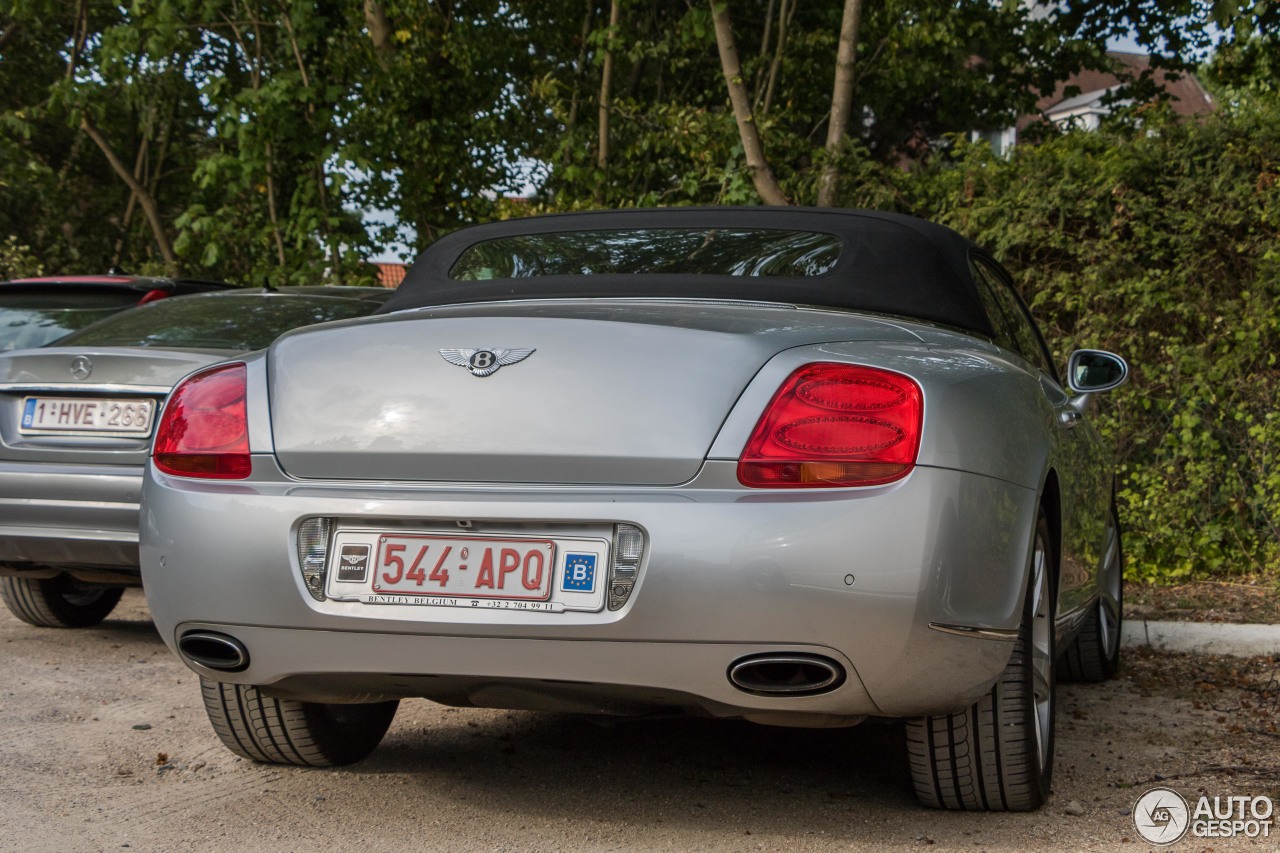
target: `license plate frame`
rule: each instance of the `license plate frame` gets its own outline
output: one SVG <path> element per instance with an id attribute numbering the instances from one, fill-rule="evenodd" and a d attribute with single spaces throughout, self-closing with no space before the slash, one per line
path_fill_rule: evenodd
<path id="1" fill-rule="evenodd" d="M 335 531 L 330 547 L 325 596 L 336 601 L 356 601 L 364 605 L 404 605 L 415 607 L 542 612 L 598 611 L 604 608 L 612 537 L 539 531 L 526 533 L 342 527 Z M 409 574 L 416 564 L 415 577 Z"/>
<path id="2" fill-rule="evenodd" d="M 155 400 L 144 397 L 73 397 L 30 395 L 23 398 L 18 421 L 18 432 L 23 435 L 82 435 L 100 437 L 148 438 L 154 429 L 157 404 Z"/>

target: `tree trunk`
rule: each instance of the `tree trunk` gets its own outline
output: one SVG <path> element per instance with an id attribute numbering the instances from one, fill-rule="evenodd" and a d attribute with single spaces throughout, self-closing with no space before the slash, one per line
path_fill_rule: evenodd
<path id="1" fill-rule="evenodd" d="M 838 180 L 838 170 L 835 160 L 839 147 L 845 137 L 853 106 L 853 88 L 858 35 L 862 8 L 862 0 L 845 0 L 837 57 L 826 146 L 827 161 L 819 183 L 817 206 L 829 207 L 834 205 Z"/>
<path id="2" fill-rule="evenodd" d="M 100 148 L 114 171 L 126 184 L 137 198 L 151 227 L 156 244 L 171 274 L 176 274 L 178 263 L 165 231 L 158 207 L 154 198 L 121 161 L 108 142 L 86 116 L 82 116 L 80 127 Z"/>
<path id="3" fill-rule="evenodd" d="M 767 83 L 761 113 L 767 115 L 771 110 L 772 104 L 774 99 L 786 42 L 786 37 L 791 19 L 794 14 L 798 0 L 782 0 L 779 8 L 778 31 L 773 57 L 770 63 Z"/>
<path id="4" fill-rule="evenodd" d="M 119 268 L 130 225 L 138 203 L 138 196 L 131 191 L 121 222 L 120 234 L 115 243 L 109 271 L 113 271 Z M 144 185 L 144 167 L 149 146 L 150 136 L 146 135 L 139 146 L 135 161 L 133 175 L 140 185 Z"/>
<path id="5" fill-rule="evenodd" d="M 342 275 L 339 255 L 340 249 L 338 240 L 331 226 L 329 198 L 325 165 L 322 160 L 315 165 L 315 175 L 317 191 L 317 199 L 321 214 L 320 219 L 321 239 L 330 263 L 330 276 L 334 285 L 342 285 Z M 311 79 L 302 53 L 302 49 L 291 21 L 288 9 L 281 7 L 281 18 L 287 33 L 295 61 L 304 87 L 308 90 L 307 121 L 314 128 L 316 112 L 315 93 L 311 91 Z"/>
<path id="6" fill-rule="evenodd" d="M 269 218 L 272 225 L 272 232 L 276 249 L 278 265 L 282 271 L 288 262 L 280 226 L 276 202 L 276 188 L 274 178 L 274 158 L 273 145 L 269 142 L 265 144 L 264 151 L 266 159 L 265 171 L 268 209 Z M 282 275 L 282 283 L 286 283 L 288 277 Z"/>
<path id="7" fill-rule="evenodd" d="M 65 79 L 69 81 L 73 79 L 80 55 L 89 34 L 89 26 L 87 0 L 81 0 L 77 4 L 77 8 L 73 32 L 72 44 L 65 72 Z"/>
<path id="8" fill-rule="evenodd" d="M 376 56 L 380 65 L 384 70 L 388 67 L 394 48 L 391 38 L 391 27 L 381 3 L 376 0 L 365 0 L 363 10 L 370 37 L 374 47 Z"/>
<path id="9" fill-rule="evenodd" d="M 742 75 L 727 6 L 714 0 L 710 0 L 718 50 L 748 168 L 757 193 L 767 205 L 786 205 L 790 203 L 778 184 L 767 161 Z"/>
<path id="10" fill-rule="evenodd" d="M 277 192 L 274 177 L 274 154 L 272 142 L 266 141 L 264 147 L 265 161 L 266 190 L 269 218 L 271 222 L 273 236 L 277 251 L 277 260 L 282 273 L 282 283 L 288 279 L 283 272 L 287 262 L 277 207 Z M 253 29 L 254 45 L 254 65 L 251 75 L 252 87 L 255 93 L 260 90 L 262 78 L 262 70 L 265 66 L 263 55 L 263 40 L 261 30 L 261 22 L 257 17 L 257 12 L 249 12 L 249 22 Z"/>
<path id="11" fill-rule="evenodd" d="M 581 82 L 585 75 L 586 66 L 588 55 L 588 41 L 590 37 L 592 20 L 594 16 L 594 0 L 585 0 L 585 12 L 582 23 L 579 53 L 574 68 L 574 86 L 570 109 L 566 123 L 566 131 L 571 131 L 576 125 L 579 106 L 579 94 L 581 86 Z M 562 162 L 567 165 L 569 161 L 569 152 L 566 147 L 562 157 Z"/>
<path id="12" fill-rule="evenodd" d="M 620 21 L 621 9 L 620 0 L 612 0 L 603 64 L 599 104 L 598 151 L 597 163 L 602 172 L 607 169 L 609 160 L 609 128 L 614 55 L 611 45 Z"/>
<path id="13" fill-rule="evenodd" d="M 777 0 L 768 0 L 768 4 L 764 18 L 764 25 L 759 52 L 760 57 L 769 55 L 771 47 L 772 24 L 775 7 Z M 754 109 L 759 111 L 764 89 L 766 74 L 762 68 L 757 74 L 755 90 L 753 99 Z M 783 0 L 784 7 L 787 0 Z"/>
<path id="14" fill-rule="evenodd" d="M 21 31 L 21 22 L 14 21 L 6 25 L 0 32 L 0 48 L 2 48 Z"/>

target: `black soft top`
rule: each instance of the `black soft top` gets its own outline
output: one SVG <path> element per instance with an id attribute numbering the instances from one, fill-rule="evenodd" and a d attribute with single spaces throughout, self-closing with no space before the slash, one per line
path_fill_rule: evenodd
<path id="1" fill-rule="evenodd" d="M 866 311 L 914 318 L 953 326 L 991 336 L 994 330 L 981 304 L 968 261 L 976 246 L 949 228 L 909 216 L 865 210 L 773 207 L 687 207 L 604 211 L 547 215 L 503 221 L 459 229 L 436 241 L 416 259 L 396 293 L 377 313 L 440 305 L 503 300 L 606 297 L 702 298 L 776 302 Z M 449 273 L 465 250 L 480 242 L 509 236 L 626 229 L 678 229 L 682 228 L 767 229 L 833 234 L 844 244 L 834 266 L 817 276 L 774 276 L 641 274 L 554 275 L 480 280 L 454 280 Z"/>

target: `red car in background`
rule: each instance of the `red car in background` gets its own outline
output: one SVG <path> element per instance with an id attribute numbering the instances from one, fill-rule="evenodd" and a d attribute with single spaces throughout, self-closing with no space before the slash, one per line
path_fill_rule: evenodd
<path id="1" fill-rule="evenodd" d="M 44 346 L 111 314 L 141 304 L 174 295 L 183 295 L 230 288 L 226 283 L 123 275 L 98 275 L 94 276 L 62 276 L 26 278 L 0 282 L 0 352 Z"/>

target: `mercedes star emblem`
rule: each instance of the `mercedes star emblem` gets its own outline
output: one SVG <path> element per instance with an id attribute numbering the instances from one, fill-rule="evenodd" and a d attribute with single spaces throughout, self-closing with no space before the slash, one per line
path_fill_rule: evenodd
<path id="1" fill-rule="evenodd" d="M 71 361 L 70 372 L 75 379 L 79 380 L 83 380 L 89 377 L 93 369 L 92 361 L 87 356 L 77 356 Z"/>

